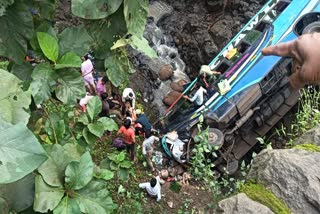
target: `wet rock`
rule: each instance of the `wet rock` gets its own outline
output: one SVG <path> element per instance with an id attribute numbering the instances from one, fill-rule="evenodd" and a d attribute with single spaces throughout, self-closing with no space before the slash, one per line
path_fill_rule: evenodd
<path id="1" fill-rule="evenodd" d="M 163 66 L 160 70 L 159 75 L 159 79 L 163 81 L 168 80 L 173 74 L 173 69 L 172 65 L 167 64 Z"/>
<path id="2" fill-rule="evenodd" d="M 170 15 L 172 12 L 173 8 L 169 5 L 164 3 L 165 2 L 159 1 L 152 1 L 154 2 L 150 2 L 149 9 L 149 11 L 148 16 L 153 17 L 153 21 L 157 24 L 157 23 L 160 19 Z"/>
<path id="3" fill-rule="evenodd" d="M 264 214 L 272 214 L 273 212 L 267 207 L 255 201 L 254 201 L 248 197 L 244 193 L 240 193 L 234 196 L 223 200 L 218 203 L 218 208 L 217 213 L 226 214 L 231 214 L 229 213 L 236 214 L 257 214 L 255 213 Z"/>
<path id="4" fill-rule="evenodd" d="M 184 90 L 184 89 L 183 85 L 187 83 L 183 80 L 181 80 L 177 82 L 172 82 L 170 85 L 170 86 L 174 91 L 183 92 Z"/>
<path id="5" fill-rule="evenodd" d="M 181 95 L 181 93 L 176 91 L 171 91 L 170 93 L 169 91 L 169 95 L 168 93 L 163 100 L 163 103 L 168 106 L 172 105 L 177 98 Z"/>
<path id="6" fill-rule="evenodd" d="M 255 178 L 258 183 L 263 183 L 266 188 L 271 190 L 277 197 L 283 200 L 292 211 L 294 213 L 299 213 L 318 214 L 320 209 L 320 164 L 319 166 L 320 159 L 320 153 L 294 149 L 285 149 L 281 150 L 265 150 L 263 151 L 255 157 L 252 167 L 249 173 L 249 178 Z"/>

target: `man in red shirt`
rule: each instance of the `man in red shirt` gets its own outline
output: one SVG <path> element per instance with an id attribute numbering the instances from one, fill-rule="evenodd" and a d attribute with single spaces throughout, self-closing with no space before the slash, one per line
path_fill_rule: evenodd
<path id="1" fill-rule="evenodd" d="M 126 119 L 123 126 L 122 125 L 117 134 L 118 135 L 123 135 L 124 141 L 125 142 L 128 154 L 130 155 L 131 161 L 134 161 L 135 156 L 134 152 L 135 154 L 135 134 L 134 130 L 130 127 L 131 125 L 131 121 L 130 119 Z"/>

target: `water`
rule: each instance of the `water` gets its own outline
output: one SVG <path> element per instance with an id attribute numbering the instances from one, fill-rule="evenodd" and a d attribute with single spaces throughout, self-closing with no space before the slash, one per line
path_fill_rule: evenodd
<path id="1" fill-rule="evenodd" d="M 172 90 L 170 86 L 171 82 L 178 82 L 179 80 L 183 80 L 189 82 L 190 80 L 185 71 L 186 66 L 182 59 L 181 59 L 177 49 L 170 35 L 165 35 L 161 29 L 156 25 L 159 20 L 172 12 L 172 8 L 164 3 L 160 1 L 153 1 L 150 5 L 148 23 L 147 21 L 146 29 L 144 33 L 144 37 L 148 40 L 150 45 L 158 54 L 158 58 L 151 60 L 148 64 L 156 64 L 160 69 L 164 64 L 169 64 L 174 68 L 173 75 L 169 80 L 165 81 L 161 81 L 157 89 L 153 89 L 154 98 L 153 102 L 157 105 L 161 114 L 163 114 L 166 108 L 162 102 L 163 98 Z"/>

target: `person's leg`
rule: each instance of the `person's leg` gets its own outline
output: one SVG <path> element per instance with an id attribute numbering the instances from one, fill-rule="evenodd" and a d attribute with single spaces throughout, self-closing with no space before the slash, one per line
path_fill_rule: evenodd
<path id="1" fill-rule="evenodd" d="M 129 155 L 130 157 L 130 144 L 127 144 L 126 142 L 126 148 L 127 152 Z"/>
<path id="2" fill-rule="evenodd" d="M 135 144 L 131 144 L 130 146 L 131 154 L 131 161 L 134 161 L 135 157 Z"/>
<path id="3" fill-rule="evenodd" d="M 151 159 L 152 157 L 152 151 L 148 151 L 146 155 L 146 160 L 148 165 L 153 172 L 155 170 Z"/>

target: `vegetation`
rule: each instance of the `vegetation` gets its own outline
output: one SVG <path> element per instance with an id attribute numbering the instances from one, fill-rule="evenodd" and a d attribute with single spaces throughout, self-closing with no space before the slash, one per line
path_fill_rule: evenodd
<path id="1" fill-rule="evenodd" d="M 268 190 L 262 185 L 260 184 L 248 183 L 241 186 L 240 191 L 241 192 L 245 193 L 247 196 L 253 200 L 257 201 L 262 204 L 270 208 L 274 213 L 281 214 L 290 214 L 291 212 L 290 210 L 284 202 L 279 199 L 269 190 Z"/>
<path id="2" fill-rule="evenodd" d="M 318 146 L 314 144 L 299 144 L 301 145 L 296 145 L 291 148 L 295 149 L 299 149 L 309 151 L 316 152 L 320 152 L 320 146 Z"/>

